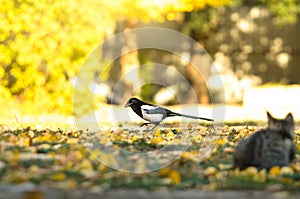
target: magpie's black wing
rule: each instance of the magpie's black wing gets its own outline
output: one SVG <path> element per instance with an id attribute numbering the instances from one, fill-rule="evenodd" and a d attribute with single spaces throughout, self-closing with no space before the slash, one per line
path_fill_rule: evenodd
<path id="1" fill-rule="evenodd" d="M 169 112 L 170 112 L 169 110 L 158 106 L 144 105 L 142 105 L 141 108 L 142 111 L 148 114 L 161 114 L 166 115 L 168 111 Z"/>

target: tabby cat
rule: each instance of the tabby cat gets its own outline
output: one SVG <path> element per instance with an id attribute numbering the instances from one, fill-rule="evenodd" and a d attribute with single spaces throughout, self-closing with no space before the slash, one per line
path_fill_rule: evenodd
<path id="1" fill-rule="evenodd" d="M 250 166 L 258 167 L 259 170 L 264 168 L 268 170 L 274 166 L 285 166 L 290 164 L 294 158 L 295 152 L 295 148 L 293 140 L 294 138 L 294 124 L 293 117 L 291 113 L 288 114 L 285 119 L 277 119 L 273 118 L 269 112 L 267 112 L 268 120 L 268 128 L 260 130 L 256 132 L 250 137 L 246 139 L 241 140 L 237 145 L 235 149 L 234 158 L 234 164 L 235 168 L 245 169 Z"/>

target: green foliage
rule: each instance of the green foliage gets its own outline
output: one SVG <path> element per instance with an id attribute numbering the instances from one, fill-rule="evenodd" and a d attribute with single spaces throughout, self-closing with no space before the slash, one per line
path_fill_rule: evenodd
<path id="1" fill-rule="evenodd" d="M 298 15 L 300 12 L 300 2 L 297 0 L 262 0 L 258 1 L 260 2 L 264 5 L 265 5 L 269 8 L 271 12 L 275 17 L 275 23 L 280 26 L 287 24 L 292 24 L 297 22 Z"/>
<path id="2" fill-rule="evenodd" d="M 197 40 L 202 40 L 208 37 L 212 31 L 216 31 L 218 21 L 221 16 L 219 10 L 218 12 L 219 7 L 213 6 L 207 6 L 200 10 L 194 10 L 191 12 L 185 12 L 184 17 L 184 22 L 182 28 L 183 33 L 187 34 Z M 256 1 L 242 0 L 231 0 L 230 3 L 224 5 L 233 7 L 244 6 L 254 7 L 255 6 L 265 6 L 269 9 L 273 16 L 275 24 L 281 26 L 296 23 L 298 18 L 298 14 L 300 13 L 300 6 L 299 1 L 295 0 L 260 0 Z"/>
<path id="3" fill-rule="evenodd" d="M 184 21 L 186 22 L 182 29 L 183 33 L 184 33 L 199 41 L 204 39 L 207 38 L 210 33 L 217 27 L 218 17 L 219 17 L 218 10 L 214 8 L 209 7 L 204 10 L 191 12 L 189 13 L 185 13 L 185 17 Z"/>

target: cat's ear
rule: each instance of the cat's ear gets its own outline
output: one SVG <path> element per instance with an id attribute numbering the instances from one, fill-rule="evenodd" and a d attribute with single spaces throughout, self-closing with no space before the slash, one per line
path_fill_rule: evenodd
<path id="1" fill-rule="evenodd" d="M 290 112 L 286 117 L 285 120 L 292 123 L 293 121 L 293 116 Z"/>
<path id="2" fill-rule="evenodd" d="M 267 113 L 268 119 L 273 118 L 271 114 L 270 114 L 268 110 Z"/>
<path id="3" fill-rule="evenodd" d="M 274 123 L 274 119 L 271 114 L 267 111 L 268 123 L 269 128 L 272 128 Z"/>

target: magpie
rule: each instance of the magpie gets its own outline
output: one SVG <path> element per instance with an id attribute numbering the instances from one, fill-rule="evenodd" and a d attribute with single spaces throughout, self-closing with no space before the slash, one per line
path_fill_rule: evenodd
<path id="1" fill-rule="evenodd" d="M 198 119 L 209 121 L 213 121 L 215 120 L 211 119 L 200 117 L 193 116 L 177 113 L 162 107 L 144 102 L 136 98 L 130 98 L 126 104 L 125 103 L 125 107 L 131 107 L 133 111 L 143 119 L 149 122 L 145 123 L 144 122 L 141 126 L 141 127 L 145 125 L 152 124 L 156 125 L 152 128 L 152 130 L 157 126 L 159 125 L 161 121 L 168 117 L 177 116 L 185 117 L 189 118 Z"/>

